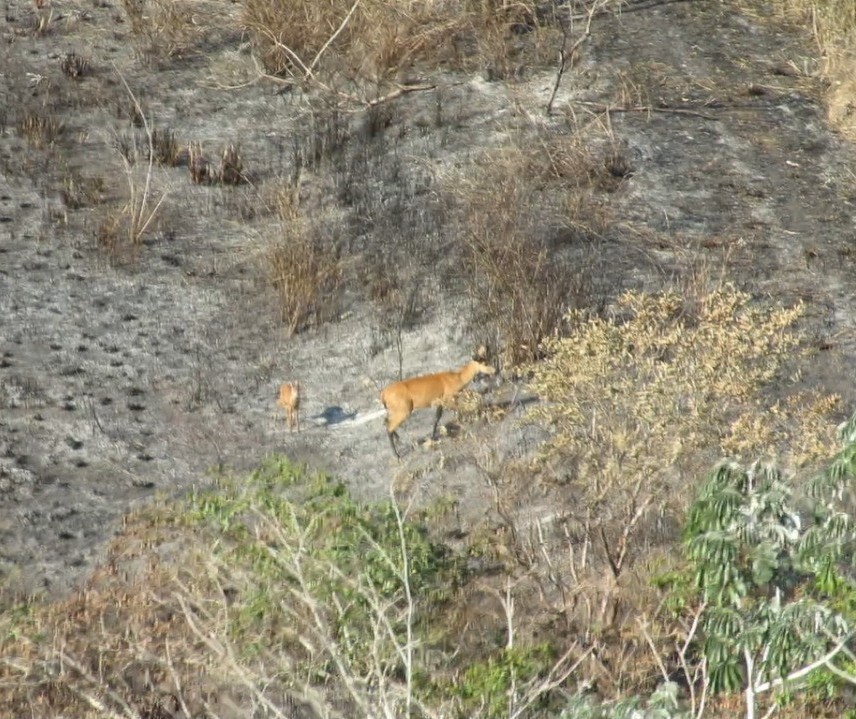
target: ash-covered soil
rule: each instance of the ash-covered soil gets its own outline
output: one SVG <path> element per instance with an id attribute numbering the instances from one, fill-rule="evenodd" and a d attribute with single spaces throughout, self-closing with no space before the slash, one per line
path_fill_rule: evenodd
<path id="1" fill-rule="evenodd" d="M 263 209 L 266 188 L 294 171 L 295 146 L 310 120 L 299 93 L 257 76 L 249 46 L 235 27 L 238 4 L 192 3 L 207 31 L 179 57 L 145 57 L 119 3 L 54 2 L 49 26 L 40 33 L 33 2 L 9 0 L 0 34 L 0 525 L 0 580 L 8 591 L 66 592 L 93 565 L 124 511 L 159 494 L 173 495 L 208 484 L 220 469 L 248 470 L 269 452 L 282 452 L 337 474 L 362 498 L 386 496 L 392 480 L 408 483 L 417 502 L 453 496 L 462 526 L 492 505 L 482 472 L 499 457 L 533 452 L 540 431 L 520 424 L 521 407 L 500 423 L 458 427 L 436 445 L 416 447 L 398 464 L 389 450 L 377 397 L 379 388 L 399 375 L 398 345 L 352 277 L 335 320 L 289 337 L 263 270 L 264 243 L 275 223 Z M 609 191 L 606 229 L 571 249 L 589 262 L 599 297 L 607 298 L 624 288 L 691 287 L 697 274 L 724 279 L 780 303 L 806 302 L 808 340 L 821 349 L 802 370 L 801 383 L 842 394 L 844 413 L 853 409 L 856 289 L 856 151 L 826 125 L 817 62 L 806 38 L 718 1 L 629 4 L 622 13 L 598 18 L 575 66 L 563 78 L 551 116 L 544 113 L 556 76 L 555 68 L 522 68 L 517 79 L 493 80 L 490 73 L 429 78 L 435 89 L 406 94 L 392 102 L 379 137 L 363 112 L 344 116 L 346 164 L 313 166 L 303 174 L 303 203 L 335 217 L 343 193 L 362 196 L 371 211 L 360 224 L 330 225 L 345 253 L 364 258 L 378 237 L 394 237 L 400 253 L 431 269 L 421 274 L 419 319 L 401 334 L 403 374 L 438 371 L 464 362 L 474 345 L 466 294 L 448 280 L 450 239 L 459 228 L 447 218 L 440 181 L 512 132 L 563 132 L 572 117 L 602 124 L 620 147 L 627 177 Z M 128 197 L 120 150 L 139 129 L 130 120 L 124 79 L 155 124 L 217 153 L 227 142 L 239 142 L 249 182 L 234 187 L 192 184 L 186 166 L 155 167 L 154 186 L 166 196 L 156 224 L 138 249 L 113 255 L 96 239 L 104 210 Z M 290 435 L 274 406 L 278 382 L 294 379 L 303 387 L 302 432 Z M 63 125 L 54 144 L 34 147 L 21 125 L 32 112 Z M 434 417 L 427 411 L 409 420 L 404 439 L 424 438 Z M 69 52 L 88 59 L 84 76 L 70 79 L 60 67 Z M 516 388 L 487 386 L 488 401 L 506 401 Z"/>

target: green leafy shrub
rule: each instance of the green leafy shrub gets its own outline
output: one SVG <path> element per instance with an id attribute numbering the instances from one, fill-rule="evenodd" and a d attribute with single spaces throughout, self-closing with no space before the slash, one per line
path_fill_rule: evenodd
<path id="1" fill-rule="evenodd" d="M 422 527 L 407 520 L 395 502 L 364 504 L 353 501 L 343 486 L 320 474 L 310 476 L 281 459 L 273 459 L 241 484 L 194 497 L 188 506 L 187 521 L 197 524 L 204 533 L 216 528 L 219 537 L 211 555 L 209 573 L 213 585 L 235 588 L 239 595 L 218 623 L 208 613 L 198 612 L 195 621 L 218 630 L 220 638 L 244 672 L 261 661 L 268 671 L 275 665 L 283 678 L 276 683 L 303 696 L 317 695 L 362 715 L 406 713 L 423 699 L 416 678 L 431 668 L 423 662 L 424 653 L 445 636 L 437 617 L 465 578 L 462 564 L 443 547 L 432 542 Z"/>
<path id="2" fill-rule="evenodd" d="M 458 559 L 430 540 L 421 526 L 409 520 L 395 503 L 362 504 L 351 499 L 343 485 L 274 457 L 244 481 L 222 481 L 218 489 L 195 493 L 186 500 L 149 508 L 127 523 L 124 535 L 116 540 L 104 568 L 95 573 L 81 591 L 65 602 L 34 606 L 25 614 L 3 614 L 1 653 L 16 660 L 0 664 L 0 703 L 16 715 L 96 717 L 154 715 L 160 703 L 184 702 L 189 716 L 206 715 L 200 700 L 214 692 L 227 695 L 241 707 L 264 707 L 267 716 L 280 716 L 295 702 L 336 708 L 335 715 L 395 717 L 413 715 L 422 701 L 415 677 L 435 666 L 426 657 L 446 631 L 436 617 L 466 575 Z"/>
<path id="3" fill-rule="evenodd" d="M 856 415 L 840 429 L 844 445 L 827 470 L 804 485 L 788 485 L 774 467 L 755 464 L 747 469 L 731 463 L 720 466 L 708 479 L 690 509 L 686 540 L 687 554 L 702 604 L 699 648 L 708 668 L 710 691 L 744 692 L 747 717 L 754 717 L 758 695 L 783 689 L 792 694 L 811 685 L 829 695 L 829 678 L 856 684 L 855 657 L 847 646 L 854 632 L 856 587 L 850 572 L 856 556 L 856 527 L 845 494 L 856 478 Z"/>
<path id="4" fill-rule="evenodd" d="M 514 715 L 516 695 L 519 687 L 527 685 L 540 676 L 546 675 L 555 658 L 549 646 L 542 645 L 523 648 L 505 648 L 484 661 L 472 664 L 455 683 L 447 689 L 460 700 L 459 715 L 464 716 L 472 716 L 478 714 L 488 719 L 498 719 Z"/>
<path id="5" fill-rule="evenodd" d="M 591 696 L 583 695 L 572 697 L 559 715 L 559 719 L 691 719 L 699 719 L 681 705 L 679 687 L 675 682 L 664 682 L 656 688 L 647 701 L 634 697 L 614 702 L 601 702 Z"/>

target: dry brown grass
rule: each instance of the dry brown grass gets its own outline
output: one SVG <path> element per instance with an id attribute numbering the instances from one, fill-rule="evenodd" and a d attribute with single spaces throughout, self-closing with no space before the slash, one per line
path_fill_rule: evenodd
<path id="1" fill-rule="evenodd" d="M 55 26 L 54 19 L 54 12 L 52 8 L 43 4 L 37 3 L 32 23 L 33 33 L 40 36 L 50 34 Z"/>
<path id="2" fill-rule="evenodd" d="M 267 72 L 273 75 L 288 75 L 304 79 L 323 75 L 376 82 L 400 78 L 418 65 L 478 68 L 487 71 L 491 77 L 508 77 L 522 70 L 525 52 L 532 47 L 543 49 L 544 36 L 538 33 L 542 21 L 534 3 L 475 0 L 460 2 L 369 0 L 356 4 L 349 0 L 330 0 L 322 3 L 306 0 L 245 0 L 242 21 Z"/>
<path id="3" fill-rule="evenodd" d="M 825 52 L 832 51 L 832 56 L 827 56 L 828 62 L 835 63 L 835 55 L 851 49 L 856 31 L 856 6 L 848 0 L 773 0 L 769 5 L 781 16 L 811 31 L 819 49 Z"/>
<path id="4" fill-rule="evenodd" d="M 606 213 L 598 191 L 615 182 L 602 157 L 588 149 L 573 135 L 533 142 L 527 147 L 513 145 L 485 154 L 464 178 L 449 179 L 464 213 L 465 231 L 460 237 L 465 284 L 474 304 L 474 321 L 490 344 L 500 347 L 505 362 L 513 365 L 538 357 L 542 341 L 556 330 L 566 309 L 592 305 L 591 271 L 582 239 L 595 235 L 605 224 Z"/>
<path id="5" fill-rule="evenodd" d="M 336 247 L 319 226 L 311 224 L 304 218 L 281 223 L 278 235 L 269 244 L 262 256 L 263 268 L 277 296 L 281 319 L 289 336 L 311 326 L 317 326 L 333 319 L 338 315 L 343 276 L 343 265 Z"/>
<path id="6" fill-rule="evenodd" d="M 34 111 L 26 112 L 18 124 L 18 131 L 31 145 L 37 148 L 45 148 L 55 143 L 62 135 L 65 129 L 64 124 L 52 115 Z"/>
<path id="7" fill-rule="evenodd" d="M 170 137 L 154 129 L 147 118 L 140 103 L 123 76 L 118 74 L 128 97 L 129 105 L 124 107 L 133 110 L 129 118 L 133 124 L 140 123 L 143 131 L 141 137 L 136 130 L 127 135 L 115 135 L 111 146 L 118 159 L 125 177 L 127 190 L 123 203 L 104 210 L 95 232 L 96 245 L 109 256 L 112 261 L 136 259 L 146 237 L 153 232 L 160 222 L 160 213 L 169 193 L 155 186 L 160 184 L 155 176 L 155 164 L 164 159 L 171 146 Z"/>
<path id="8" fill-rule="evenodd" d="M 218 182 L 223 185 L 237 185 L 246 181 L 244 170 L 243 159 L 239 147 L 233 143 L 228 143 L 221 154 L 220 166 L 217 175 Z"/>
<path id="9" fill-rule="evenodd" d="M 298 172 L 292 179 L 282 179 L 276 182 L 265 184 L 262 200 L 264 204 L 271 209 L 282 222 L 289 222 L 298 218 L 300 213 L 300 177 Z"/>
<path id="10" fill-rule="evenodd" d="M 90 63 L 88 59 L 72 52 L 63 56 L 60 64 L 62 72 L 69 78 L 78 79 L 88 74 L 91 70 Z"/>
<path id="11" fill-rule="evenodd" d="M 139 523 L 110 548 L 106 565 L 92 575 L 82 590 L 57 603 L 30 602 L 2 615 L 3 630 L 0 693 L 4 710 L 11 716 L 74 716 L 83 719 L 110 716 L 144 716 L 161 701 L 167 702 L 175 692 L 173 681 L 180 676 L 190 691 L 180 693 L 183 700 L 192 695 L 193 678 L 203 674 L 189 666 L 189 654 L 194 648 L 192 637 L 177 605 L 170 606 L 164 602 L 165 589 L 174 576 L 146 551 L 165 537 L 167 530 Z M 197 693 L 193 709 L 201 711 L 203 697 Z"/>
<path id="12" fill-rule="evenodd" d="M 65 204 L 70 209 L 77 209 L 100 204 L 105 198 L 107 189 L 105 179 L 100 176 L 84 176 L 74 172 L 68 172 L 64 175 L 61 193 Z"/>
<path id="13" fill-rule="evenodd" d="M 829 120 L 840 130 L 852 139 L 856 139 L 856 43 L 856 4 L 847 0 L 774 0 L 770 5 L 780 17 L 791 23 L 802 32 L 809 31 L 816 45 L 823 76 L 830 82 L 826 97 Z"/>
<path id="14" fill-rule="evenodd" d="M 241 185 L 248 180 L 244 168 L 243 158 L 239 147 L 233 143 L 226 144 L 221 153 L 219 165 L 210 160 L 204 151 L 201 142 L 195 141 L 188 144 L 186 151 L 182 152 L 174 151 L 172 162 L 166 164 L 177 164 L 186 157 L 191 180 L 195 184 Z"/>
<path id="15" fill-rule="evenodd" d="M 171 167 L 179 163 L 180 156 L 179 145 L 172 130 L 168 128 L 158 128 L 156 127 L 152 129 L 152 148 L 155 160 L 158 164 Z"/>
<path id="16" fill-rule="evenodd" d="M 132 35 L 136 42 L 138 51 L 143 58 L 150 59 L 179 57 L 191 51 L 207 30 L 199 21 L 200 16 L 194 13 L 194 2 L 175 2 L 171 0 L 121 0 L 130 25 Z"/>

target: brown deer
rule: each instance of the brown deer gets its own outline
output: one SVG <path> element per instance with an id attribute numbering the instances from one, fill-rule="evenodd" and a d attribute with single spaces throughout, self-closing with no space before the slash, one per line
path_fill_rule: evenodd
<path id="1" fill-rule="evenodd" d="M 413 377 L 390 384 L 381 391 L 380 398 L 387 411 L 386 427 L 390 443 L 396 456 L 400 457 L 396 443 L 398 436 L 396 431 L 414 410 L 436 406 L 436 415 L 431 438 L 436 439 L 439 422 L 445 406 L 479 374 L 492 375 L 496 372 L 495 368 L 482 362 L 485 352 L 481 347 L 473 360 L 455 370 Z"/>
<path id="2" fill-rule="evenodd" d="M 285 413 L 286 418 L 288 425 L 290 431 L 300 431 L 299 422 L 300 390 L 298 382 L 281 384 L 277 404 Z"/>

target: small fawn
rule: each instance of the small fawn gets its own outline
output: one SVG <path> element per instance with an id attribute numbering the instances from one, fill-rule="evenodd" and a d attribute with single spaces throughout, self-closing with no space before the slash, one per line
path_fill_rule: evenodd
<path id="1" fill-rule="evenodd" d="M 277 404 L 285 413 L 286 418 L 288 425 L 290 431 L 300 431 L 299 422 L 300 390 L 298 382 L 281 384 Z"/>

